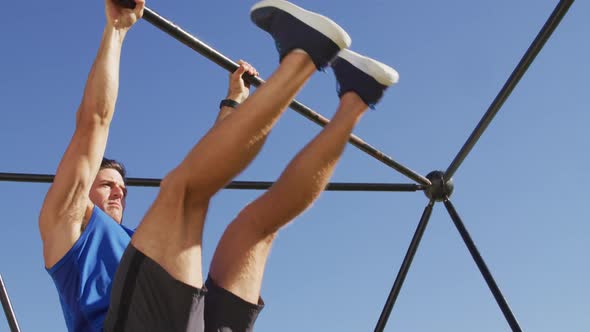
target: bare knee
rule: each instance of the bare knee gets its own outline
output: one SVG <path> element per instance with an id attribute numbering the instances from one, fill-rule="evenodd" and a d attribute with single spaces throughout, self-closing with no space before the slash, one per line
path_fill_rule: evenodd
<path id="1" fill-rule="evenodd" d="M 280 225 L 269 218 L 264 212 L 251 205 L 249 205 L 241 211 L 234 221 L 230 225 L 229 227 L 240 233 L 245 233 L 249 234 L 258 241 L 272 243 L 280 228 Z"/>
<path id="2" fill-rule="evenodd" d="M 189 184 L 188 178 L 180 169 L 175 169 L 165 176 L 162 180 L 160 186 L 160 196 L 179 202 L 182 202 L 184 206 L 189 207 L 191 206 L 196 207 L 200 206 L 207 207 L 211 197 L 200 194 L 200 191 Z"/>

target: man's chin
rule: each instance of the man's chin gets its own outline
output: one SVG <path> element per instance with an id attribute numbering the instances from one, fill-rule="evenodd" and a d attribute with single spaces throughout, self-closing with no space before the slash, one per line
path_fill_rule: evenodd
<path id="1" fill-rule="evenodd" d="M 118 223 L 121 224 L 122 220 L 122 214 L 119 208 L 113 207 L 111 207 L 106 209 L 105 213 L 108 215 Z"/>

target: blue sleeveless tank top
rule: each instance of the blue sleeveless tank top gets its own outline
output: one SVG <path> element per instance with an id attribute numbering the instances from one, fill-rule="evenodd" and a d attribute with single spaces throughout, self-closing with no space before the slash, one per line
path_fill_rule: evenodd
<path id="1" fill-rule="evenodd" d="M 109 305 L 112 283 L 121 258 L 130 241 L 133 231 L 115 222 L 111 217 L 95 206 L 90 219 L 86 228 L 71 249 L 51 268 L 47 270 L 56 285 L 65 319 L 69 331 L 101 331 Z"/>

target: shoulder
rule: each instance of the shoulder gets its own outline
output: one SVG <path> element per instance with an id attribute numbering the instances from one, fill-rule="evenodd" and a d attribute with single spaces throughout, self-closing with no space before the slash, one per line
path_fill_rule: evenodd
<path id="1" fill-rule="evenodd" d="M 54 222 L 52 227 L 40 227 L 43 244 L 43 254 L 46 268 L 50 268 L 67 255 L 80 241 L 80 239 L 84 233 L 84 228 L 91 223 L 94 218 L 96 208 L 91 203 L 87 208 L 85 213 L 80 223 L 61 222 Z"/>

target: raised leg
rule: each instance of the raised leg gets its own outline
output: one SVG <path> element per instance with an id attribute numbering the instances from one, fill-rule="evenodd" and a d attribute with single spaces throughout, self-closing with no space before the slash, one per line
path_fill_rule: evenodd
<path id="1" fill-rule="evenodd" d="M 335 62 L 333 66 L 340 85 L 340 104 L 333 119 L 291 162 L 274 185 L 265 193 L 241 211 L 234 221 L 228 226 L 217 247 L 210 270 L 210 276 L 217 284 L 241 298 L 254 304 L 258 301 L 266 262 L 272 243 L 279 229 L 309 207 L 325 188 L 344 149 L 353 128 L 367 109 L 378 101 L 386 87 L 397 81 L 397 73 L 390 68 L 375 61 L 353 53 L 347 53 L 351 58 L 352 63 L 344 59 Z M 392 78 L 380 83 L 375 79 L 385 77 Z M 387 75 L 395 73 L 395 78 Z"/>
<path id="2" fill-rule="evenodd" d="M 279 50 L 281 62 L 278 68 L 264 85 L 238 107 L 235 113 L 215 125 L 189 153 L 179 166 L 162 180 L 160 193 L 142 221 L 132 240 L 133 246 L 159 264 L 174 278 L 193 287 L 202 287 L 201 256 L 202 230 L 210 198 L 248 165 L 257 154 L 263 141 L 277 120 L 297 93 L 317 68 L 325 66 L 328 60 L 334 57 L 340 48 L 332 39 L 337 38 L 345 46 L 349 43 L 347 34 L 334 23 L 325 17 L 308 12 L 285 1 L 266 1 L 264 5 L 256 7 L 252 14 L 253 20 L 273 36 L 277 44 L 290 46 Z M 284 8 L 276 7 L 275 3 L 282 5 L 289 4 Z M 268 20 L 273 21 L 272 26 L 267 26 Z M 306 21 L 297 20 L 298 16 Z M 311 35 L 309 29 L 315 31 Z M 262 10 L 265 15 L 259 15 Z"/>
<path id="3" fill-rule="evenodd" d="M 343 96 L 339 109 L 330 124 L 294 158 L 274 185 L 260 197 L 246 207 L 228 227 L 220 240 L 212 262 L 210 275 L 217 284 L 248 302 L 257 303 L 259 297 L 264 269 L 271 245 L 278 230 L 310 206 L 323 190 L 330 178 L 350 135 L 354 126 L 368 107 L 355 93 L 349 93 Z"/>

